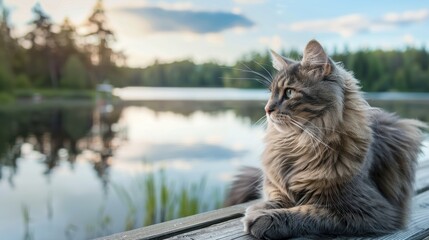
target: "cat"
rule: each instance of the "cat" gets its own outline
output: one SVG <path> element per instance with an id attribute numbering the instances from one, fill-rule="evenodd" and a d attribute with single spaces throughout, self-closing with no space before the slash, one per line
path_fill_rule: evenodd
<path id="1" fill-rule="evenodd" d="M 262 169 L 247 167 L 238 175 L 231 188 L 227 205 L 231 205 L 259 198 L 264 200 L 247 208 L 243 219 L 244 231 L 260 239 L 282 239 L 291 237 L 314 236 L 368 236 L 390 233 L 406 227 L 410 201 L 413 194 L 413 184 L 417 159 L 423 137 L 422 129 L 426 128 L 425 124 L 416 120 L 402 119 L 395 115 L 369 106 L 362 96 L 357 80 L 339 64 L 330 59 L 318 41 L 312 40 L 306 45 L 301 62 L 285 58 L 272 51 L 273 66 L 277 71 L 270 85 L 271 96 L 265 107 L 268 122 L 265 140 L 265 149 L 262 155 Z"/>

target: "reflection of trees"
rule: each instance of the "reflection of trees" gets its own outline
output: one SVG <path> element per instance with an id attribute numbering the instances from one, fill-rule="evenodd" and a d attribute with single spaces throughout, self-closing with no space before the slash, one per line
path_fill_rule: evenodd
<path id="1" fill-rule="evenodd" d="M 251 122 L 254 123 L 260 119 L 261 117 L 265 115 L 264 109 L 265 101 L 147 101 L 143 102 L 135 102 L 129 103 L 135 106 L 139 105 L 147 107 L 157 112 L 163 112 L 168 111 L 184 115 L 185 116 L 189 116 L 197 111 L 202 111 L 206 113 L 216 114 L 228 110 L 232 110 L 238 117 L 245 118 L 250 118 Z M 415 118 L 429 123 L 429 113 L 421 110 L 429 108 L 429 102 L 425 101 L 370 101 L 370 104 L 375 107 L 380 107 L 390 112 L 395 112 L 402 117 Z"/>
<path id="2" fill-rule="evenodd" d="M 186 116 L 189 116 L 197 111 L 201 111 L 210 114 L 217 114 L 228 110 L 232 110 L 238 117 L 245 118 L 250 118 L 251 122 L 254 123 L 258 120 L 265 115 L 264 109 L 265 101 L 145 101 L 143 102 L 131 102 L 130 105 L 137 106 L 143 106 L 151 109 L 157 112 L 164 112 L 168 111 L 172 112 Z"/>
<path id="3" fill-rule="evenodd" d="M 233 111 L 239 118 L 250 119 L 253 124 L 264 115 L 264 101 L 146 101 L 144 102 L 125 103 L 121 106 L 116 106 L 113 110 L 108 108 L 103 104 L 95 106 L 87 104 L 80 104 L 76 103 L 27 106 L 22 105 L 0 110 L 0 180 L 7 179 L 13 187 L 13 177 L 18 169 L 17 159 L 20 155 L 21 144 L 25 142 L 31 143 L 35 149 L 45 155 L 44 163 L 46 167 L 45 173 L 48 177 L 61 160 L 67 160 L 72 168 L 77 158 L 91 162 L 96 173 L 105 188 L 109 180 L 109 169 L 113 152 L 121 136 L 115 131 L 115 127 L 120 117 L 123 108 L 129 105 L 146 107 L 156 112 L 173 112 L 187 117 L 198 111 L 214 115 L 227 111 Z M 370 101 L 371 105 L 381 107 L 391 112 L 397 112 L 400 116 L 419 119 L 429 123 L 429 113 L 421 110 L 429 108 L 429 102 L 381 101 Z M 66 151 L 66 156 L 58 153 Z"/>
<path id="4" fill-rule="evenodd" d="M 82 141 L 86 141 L 87 148 L 97 153 L 92 159 L 91 159 L 94 165 L 94 169 L 101 180 L 103 185 L 103 189 L 107 192 L 107 186 L 109 178 L 108 170 L 111 163 L 110 160 L 113 154 L 113 150 L 117 147 L 113 144 L 115 137 L 115 133 L 113 127 L 118 121 L 122 110 L 123 109 L 117 108 L 115 112 L 108 103 L 107 105 L 102 102 L 99 102 L 93 113 L 93 123 L 91 133 L 89 137 L 82 140 Z"/>
<path id="5" fill-rule="evenodd" d="M 3 177 L 3 167 L 9 167 L 10 171 L 8 179 L 12 187 L 13 185 L 13 176 L 17 170 L 17 166 L 16 159 L 19 154 L 19 147 L 15 147 L 14 142 L 19 141 L 16 137 L 11 134 L 15 129 L 15 125 L 13 119 L 13 117 L 5 113 L 0 111 L 0 170 L 0 182 Z"/>
<path id="6" fill-rule="evenodd" d="M 69 103 L 51 104 L 27 106 L 21 105 L 5 109 L 0 109 L 0 162 L 0 180 L 5 177 L 1 168 L 8 167 L 11 173 L 8 177 L 11 184 L 18 167 L 17 160 L 20 155 L 21 144 L 27 142 L 33 145 L 34 149 L 45 155 L 44 164 L 46 168 L 44 174 L 49 177 L 52 172 L 58 165 L 61 160 L 67 160 L 73 169 L 76 158 L 81 158 L 92 163 L 94 169 L 105 187 L 109 180 L 109 168 L 116 141 L 118 137 L 113 126 L 118 122 L 122 109 L 126 106 L 117 106 L 113 110 L 109 109 L 103 104 L 95 106 L 89 104 Z M 224 102 L 220 101 L 212 102 L 156 101 L 149 101 L 132 104 L 145 106 L 157 112 L 171 111 L 185 116 L 189 116 L 197 111 L 215 115 L 225 111 L 232 110 L 241 118 L 250 118 L 253 123 L 263 115 L 263 102 L 234 101 Z M 65 149 L 67 154 L 58 154 Z M 84 154 L 85 150 L 89 150 L 90 154 Z"/>
<path id="7" fill-rule="evenodd" d="M 23 142 L 31 143 L 34 147 L 34 149 L 42 153 L 46 156 L 44 163 L 46 166 L 45 174 L 49 176 L 54 168 L 58 165 L 60 160 L 65 157 L 58 154 L 61 149 L 65 149 L 67 153 L 67 161 L 69 161 L 72 167 L 78 155 L 84 150 L 92 150 L 102 161 L 91 161 L 93 164 L 98 176 L 105 182 L 105 173 L 108 166 L 107 160 L 111 153 L 111 142 L 114 137 L 112 130 L 112 125 L 118 121 L 121 109 L 113 110 L 115 111 L 101 113 L 100 109 L 88 104 L 65 104 L 61 105 L 20 107 L 0 110 L 0 157 L 0 181 L 2 177 L 2 172 L 1 167 L 8 167 L 12 169 L 12 173 L 16 172 L 18 166 L 16 161 L 20 154 L 19 150 Z M 94 131 L 95 126 L 101 126 L 102 131 Z M 97 146 L 97 142 L 101 142 L 102 149 Z"/>
<path id="8" fill-rule="evenodd" d="M 379 100 L 381 101 L 372 100 L 374 101 L 370 101 L 370 105 L 375 107 L 379 107 L 385 109 L 386 111 L 393 112 L 397 113 L 400 117 L 412 118 L 429 123 L 429 112 L 425 110 L 429 108 L 429 101 L 385 101 Z"/>

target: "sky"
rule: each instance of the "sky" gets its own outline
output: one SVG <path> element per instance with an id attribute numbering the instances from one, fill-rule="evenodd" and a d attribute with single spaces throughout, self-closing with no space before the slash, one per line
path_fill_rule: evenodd
<path id="1" fill-rule="evenodd" d="M 115 49 L 124 51 L 128 58 L 128 65 L 135 67 L 143 67 L 151 64 L 155 61 L 168 62 L 190 59 L 199 62 L 215 61 L 222 64 L 230 64 L 245 54 L 254 51 L 302 49 L 309 40 L 316 39 L 331 53 L 336 49 L 340 51 L 346 47 L 350 50 L 363 48 L 402 49 L 408 46 L 429 46 L 429 5 L 428 1 L 412 0 L 403 1 L 373 0 L 352 1 L 348 0 L 319 1 L 315 0 L 306 1 L 300 0 L 182 0 L 103 0 L 109 24 L 116 34 Z M 76 26 L 83 25 L 95 5 L 96 0 L 3 0 L 11 11 L 11 20 L 15 30 L 15 35 L 20 36 L 28 29 L 28 23 L 33 17 L 31 9 L 38 1 L 54 22 L 60 23 L 68 16 Z"/>

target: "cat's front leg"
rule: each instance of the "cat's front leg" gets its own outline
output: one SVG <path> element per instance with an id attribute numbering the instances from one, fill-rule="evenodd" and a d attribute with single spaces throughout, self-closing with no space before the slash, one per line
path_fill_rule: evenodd
<path id="1" fill-rule="evenodd" d="M 245 232 L 254 236 L 259 239 L 270 239 L 265 233 L 269 231 L 272 227 L 272 225 L 274 221 L 272 215 L 266 210 L 262 210 L 260 209 L 258 210 L 246 212 L 245 216 L 240 220 L 243 222 L 244 228 L 244 232 Z"/>
<path id="2" fill-rule="evenodd" d="M 268 201 L 261 201 L 254 204 L 246 208 L 246 214 L 247 214 L 253 211 L 261 210 L 265 210 L 278 208 L 282 208 L 282 205 L 279 203 L 275 201 L 270 201 L 270 200 Z"/>

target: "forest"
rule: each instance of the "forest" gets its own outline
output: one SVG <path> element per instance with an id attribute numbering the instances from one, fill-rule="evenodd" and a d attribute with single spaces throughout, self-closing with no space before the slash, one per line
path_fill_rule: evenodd
<path id="1" fill-rule="evenodd" d="M 115 33 L 106 25 L 107 20 L 102 1 L 98 0 L 92 12 L 88 17 L 85 26 L 76 26 L 67 18 L 61 23 L 54 23 L 47 13 L 37 3 L 33 8 L 33 19 L 29 24 L 30 30 L 21 36 L 14 36 L 8 8 L 0 1 L 0 101 L 14 97 L 15 93 L 37 91 L 74 91 L 93 90 L 97 84 L 107 81 L 116 87 L 130 86 L 185 87 L 215 87 L 260 88 L 265 87 L 259 83 L 262 74 L 268 76 L 273 73 L 269 52 L 251 52 L 238 59 L 235 64 L 228 66 L 213 62 L 198 64 L 189 59 L 168 63 L 162 63 L 155 61 L 153 65 L 143 68 L 127 68 L 125 54 L 112 48 L 115 41 Z M 429 91 L 429 52 L 423 46 L 392 50 L 368 49 L 353 51 L 332 52 L 331 56 L 334 61 L 343 63 L 346 68 L 353 71 L 356 77 L 360 80 L 364 90 L 373 92 L 392 91 L 422 92 Z M 297 59 L 301 58 L 296 50 L 284 50 L 280 54 Z M 87 31 L 83 33 L 78 28 L 83 28 Z"/>

